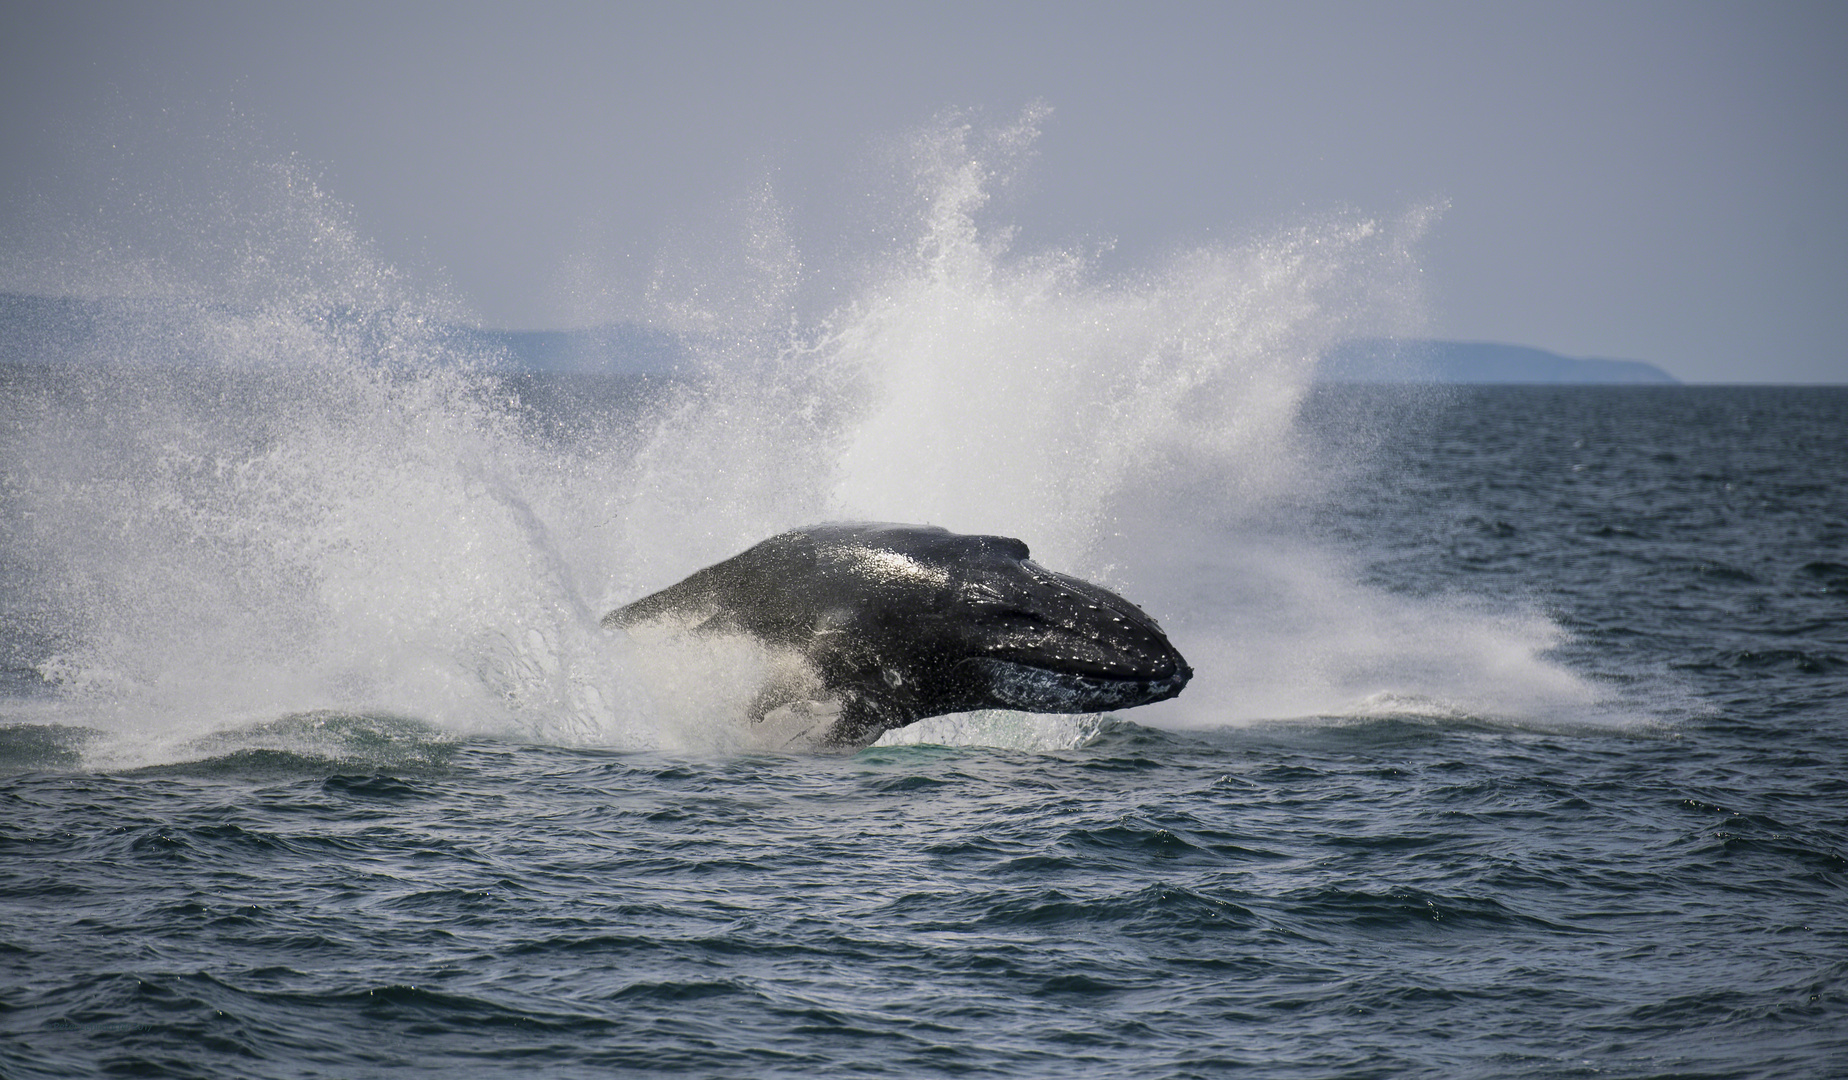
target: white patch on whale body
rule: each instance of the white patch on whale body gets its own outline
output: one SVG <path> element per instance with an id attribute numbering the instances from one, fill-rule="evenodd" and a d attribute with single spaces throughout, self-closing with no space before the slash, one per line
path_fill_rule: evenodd
<path id="1" fill-rule="evenodd" d="M 864 566 L 869 577 L 874 579 L 923 581 L 938 587 L 947 586 L 951 578 L 947 568 L 929 565 L 901 552 L 872 548 L 862 548 L 854 552 L 854 558 Z"/>

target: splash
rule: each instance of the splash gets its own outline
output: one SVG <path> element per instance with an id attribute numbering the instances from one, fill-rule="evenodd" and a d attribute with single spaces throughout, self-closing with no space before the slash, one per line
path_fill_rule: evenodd
<path id="1" fill-rule="evenodd" d="M 790 225 L 767 192 L 754 200 L 737 256 L 709 274 L 684 263 L 660 274 L 642 302 L 649 322 L 681 333 L 688 361 L 673 388 L 636 399 L 615 387 L 547 417 L 496 369 L 502 359 L 453 333 L 454 305 L 418 294 L 370 256 L 336 203 L 286 168 L 215 241 L 261 258 L 185 264 L 231 266 L 239 280 L 211 305 L 168 289 L 88 338 L 80 355 L 15 395 L 4 450 L 12 608 L 41 654 L 33 662 L 74 724 L 145 737 L 149 746 L 191 745 L 303 715 L 412 717 L 441 731 L 633 747 L 721 750 L 739 745 L 713 717 L 739 714 L 757 659 L 647 652 L 596 627 L 601 612 L 788 527 L 829 519 L 904 520 L 1025 537 L 1043 564 L 1105 581 L 1159 614 L 1200 673 L 1185 698 L 1146 711 L 1155 724 L 1212 726 L 1260 718 L 1366 711 L 1384 700 L 1421 700 L 1494 714 L 1583 702 L 1581 684 L 1540 658 L 1554 633 L 1546 622 L 1369 593 L 1337 556 L 1313 553 L 1288 527 L 1327 472 L 1296 424 L 1317 357 L 1338 339 L 1405 329 L 1416 317 L 1414 246 L 1428 214 L 1384 222 L 1341 214 L 1230 245 L 1198 248 L 1136 275 L 1107 276 L 1077 250 L 1016 251 L 989 198 L 1028 159 L 1041 113 L 1033 112 L 999 129 L 950 116 L 914 138 L 905 243 L 867 257 L 849 301 L 813 317 L 801 310 L 804 269 Z M 923 734 L 963 741 L 1071 744 L 1090 728 L 1066 720 L 992 717 L 943 720 Z"/>

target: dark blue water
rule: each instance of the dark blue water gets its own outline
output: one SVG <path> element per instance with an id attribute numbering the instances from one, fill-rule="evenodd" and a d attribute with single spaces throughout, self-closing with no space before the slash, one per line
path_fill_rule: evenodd
<path id="1" fill-rule="evenodd" d="M 1040 748 L 884 744 L 847 758 L 598 747 L 593 740 L 473 734 L 436 716 L 332 710 L 260 715 L 171 754 L 126 753 L 108 687 L 83 695 L 34 668 L 78 631 L 13 601 L 0 757 L 0 1076 L 264 1077 L 412 1075 L 1551 1077 L 1831 1077 L 1848 1058 L 1848 390 L 1789 388 L 1518 388 L 1382 391 L 1347 388 L 1313 394 L 1302 427 L 1350 468 L 1282 531 L 1350 556 L 1362 588 L 1393 603 L 1465 602 L 1538 611 L 1565 633 L 1545 657 L 1594 690 L 1595 703 L 1534 719 L 1452 708 L 1173 723 L 1131 712 Z M 9 574 L 34 571 L 16 547 Z"/>

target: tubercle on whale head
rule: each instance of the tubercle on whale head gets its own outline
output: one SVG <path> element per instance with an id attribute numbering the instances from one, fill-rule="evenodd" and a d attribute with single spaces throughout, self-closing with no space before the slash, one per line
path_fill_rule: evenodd
<path id="1" fill-rule="evenodd" d="M 975 616 L 969 620 L 971 636 L 988 640 L 980 651 L 991 657 L 1032 666 L 1057 668 L 1094 677 L 1120 680 L 1167 681 L 1179 676 L 1182 685 L 1192 672 L 1155 620 L 1125 598 L 1085 580 L 1049 570 L 1029 560 L 1020 560 L 1007 577 L 989 576 L 969 583 L 961 598 Z"/>

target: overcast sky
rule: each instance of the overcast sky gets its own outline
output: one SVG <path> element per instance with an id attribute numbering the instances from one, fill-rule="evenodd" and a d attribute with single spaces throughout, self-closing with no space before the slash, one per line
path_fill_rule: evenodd
<path id="1" fill-rule="evenodd" d="M 235 128 L 250 154 L 296 154 L 384 258 L 413 276 L 440 274 L 487 325 L 532 329 L 580 322 L 585 306 L 566 284 L 575 261 L 650 263 L 670 236 L 771 177 L 800 234 L 857 192 L 873 149 L 953 107 L 1008 120 L 1036 99 L 1050 106 L 1027 191 L 1007 207 L 1028 245 L 1114 239 L 1119 264 L 1344 208 L 1392 218 L 1426 204 L 1446 207 L 1422 246 L 1433 336 L 1529 344 L 1571 355 L 1648 360 L 1689 381 L 1848 381 L 1848 3 L 1743 3 L 889 3 L 113 3 L 3 1 L 0 46 L 0 250 L 30 256 L 48 220 L 74 214 L 127 171 L 183 176 L 201 131 Z M 97 148 L 127 139 L 135 152 L 113 158 Z"/>

